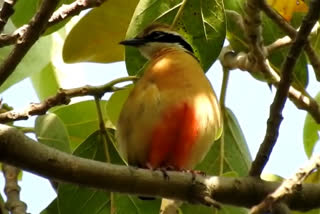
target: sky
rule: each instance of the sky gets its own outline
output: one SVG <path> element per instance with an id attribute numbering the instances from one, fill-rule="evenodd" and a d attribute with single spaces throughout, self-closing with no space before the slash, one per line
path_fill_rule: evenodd
<path id="1" fill-rule="evenodd" d="M 264 83 L 258 81 L 245 72 L 238 70 L 231 70 L 229 82 L 227 90 L 226 106 L 232 110 L 238 119 L 253 158 L 254 158 L 264 137 L 266 129 L 266 122 L 269 115 L 269 107 L 272 102 L 276 89 L 271 89 Z M 294 174 L 298 168 L 304 165 L 307 159 L 303 147 L 303 129 L 306 112 L 299 110 L 288 100 L 283 113 L 284 119 L 281 125 L 279 138 L 264 172 L 279 175 L 287 178 Z M 107 64 L 82 63 L 75 65 L 69 65 L 64 79 L 72 78 L 73 82 L 69 85 L 70 81 L 63 81 L 62 87 L 66 88 L 82 86 L 87 84 L 94 85 L 100 85 L 118 77 L 126 76 L 126 70 L 123 62 Z M 24 172 L 22 181 L 18 182 L 21 187 L 21 199 L 28 204 L 28 213 L 36 214 L 46 207 L 55 197 L 55 193 L 48 182 L 44 179 L 38 176 Z M 4 101 L 17 109 L 22 109 L 32 102 L 37 102 L 38 100 L 32 87 L 31 81 L 27 79 L 12 87 L 1 95 Z M 218 97 L 219 97 L 222 80 L 222 68 L 217 61 L 207 73 L 207 76 L 211 82 Z M 310 94 L 314 97 L 320 90 L 320 85 L 316 80 L 310 68 L 310 76 L 309 85 L 307 89 Z M 17 123 L 17 125 L 28 126 L 33 126 L 34 118 Z M 4 182 L 3 177 L 0 173 L 0 189 L 3 196 Z M 227 147 L 228 142 L 224 143 Z"/>

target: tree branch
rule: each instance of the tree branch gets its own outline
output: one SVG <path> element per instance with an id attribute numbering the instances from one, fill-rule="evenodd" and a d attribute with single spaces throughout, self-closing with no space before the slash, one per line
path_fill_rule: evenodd
<path id="1" fill-rule="evenodd" d="M 252 176 L 259 176 L 268 160 L 277 139 L 280 125 L 283 118 L 282 115 L 282 111 L 284 107 L 292 80 L 292 72 L 299 56 L 304 46 L 308 40 L 308 36 L 319 17 L 320 1 L 315 0 L 311 0 L 309 9 L 308 13 L 304 19 L 301 26 L 296 38 L 291 47 L 288 54 L 283 66 L 281 74 L 282 76 L 273 102 L 270 108 L 270 113 L 269 118 L 267 124 L 267 129 L 265 137 L 260 147 L 255 160 L 253 161 L 251 169 L 249 174 Z"/>
<path id="2" fill-rule="evenodd" d="M 5 125 L 0 125 L 0 161 L 11 164 L 44 177 L 70 183 L 117 192 L 147 196 L 154 196 L 180 200 L 195 203 L 207 204 L 208 197 L 220 202 L 237 206 L 251 207 L 261 201 L 278 187 L 279 183 L 271 182 L 267 182 L 251 177 L 237 178 L 194 175 L 190 173 L 170 171 L 167 172 L 169 179 L 165 179 L 161 170 L 149 170 L 110 164 L 77 157 L 57 150 L 32 140 L 16 129 Z M 304 211 L 320 207 L 320 184 L 305 184 L 301 186 L 301 191 L 289 196 L 286 202 L 290 209 Z"/>
<path id="3" fill-rule="evenodd" d="M 290 37 L 294 40 L 295 39 L 297 35 L 297 31 L 285 20 L 276 12 L 269 6 L 265 0 L 259 0 L 260 7 L 262 11 L 280 27 L 283 31 L 287 33 L 289 37 Z M 317 80 L 320 81 L 320 59 L 319 57 L 312 47 L 309 40 L 308 39 L 304 48 L 307 54 L 311 64 L 313 67 Z"/>
<path id="4" fill-rule="evenodd" d="M 17 1 L 18 0 L 4 0 L 0 13 L 0 32 L 2 32 L 7 22 L 10 17 L 14 12 L 13 6 L 14 6 Z"/>
<path id="5" fill-rule="evenodd" d="M 259 72 L 259 70 L 255 70 L 255 66 L 251 63 L 247 54 L 243 52 L 238 53 L 234 53 L 229 47 L 224 47 L 221 52 L 219 59 L 222 65 L 230 70 L 235 69 L 240 69 L 244 71 L 252 72 Z M 297 108 L 307 111 L 314 119 L 318 123 L 320 123 L 320 108 L 317 102 L 310 96 L 304 91 L 302 92 L 292 86 L 290 86 L 288 95 L 291 101 L 295 104 Z M 271 78 L 269 79 L 274 86 L 278 87 L 280 80 L 280 76 L 267 63 L 268 68 L 270 71 Z"/>
<path id="6" fill-rule="evenodd" d="M 82 11 L 86 9 L 99 6 L 107 0 L 77 0 L 72 3 L 67 5 L 62 5 L 59 9 L 55 11 L 49 20 L 48 26 L 51 26 L 56 24 L 70 17 L 77 15 Z"/>
<path id="7" fill-rule="evenodd" d="M 45 28 L 46 24 L 47 24 L 48 20 L 56 7 L 59 1 L 57 0 L 43 0 L 40 8 L 29 23 L 29 26 L 19 41 L 15 46 L 9 55 L 0 66 L 0 85 L 2 85 L 5 81 L 13 72 L 17 66 L 32 46 L 39 38 Z"/>
<path id="8" fill-rule="evenodd" d="M 19 169 L 13 166 L 7 164 L 3 164 L 2 167 L 3 172 L 5 180 L 5 186 L 4 191 L 7 197 L 7 201 L 5 204 L 6 208 L 13 214 L 25 214 L 26 212 L 27 207 L 25 203 L 20 200 L 20 195 L 19 197 L 20 189 L 20 188 L 18 184 L 18 175 L 20 171 Z"/>
<path id="9" fill-rule="evenodd" d="M 270 209 L 274 204 L 279 202 L 290 195 L 294 194 L 297 190 L 298 192 L 303 182 L 312 172 L 320 167 L 320 156 L 314 156 L 309 162 L 307 166 L 303 168 L 302 168 L 297 172 L 293 178 L 284 181 L 274 192 L 270 194 L 261 202 L 257 205 L 252 208 L 251 210 L 251 214 L 255 214 L 264 213 Z"/>
<path id="10" fill-rule="evenodd" d="M 6 123 L 11 121 L 24 120 L 28 119 L 31 115 L 42 115 L 46 113 L 49 109 L 55 106 L 61 105 L 65 105 L 69 103 L 71 98 L 81 96 L 85 96 L 89 95 L 94 96 L 101 97 L 107 92 L 113 92 L 120 89 L 114 86 L 121 82 L 138 80 L 136 76 L 129 76 L 127 77 L 119 78 L 109 82 L 109 83 L 99 86 L 89 86 L 89 85 L 77 88 L 69 89 L 60 89 L 57 94 L 48 98 L 40 103 L 33 103 L 23 111 L 19 112 L 13 110 L 0 114 L 0 123 Z"/>

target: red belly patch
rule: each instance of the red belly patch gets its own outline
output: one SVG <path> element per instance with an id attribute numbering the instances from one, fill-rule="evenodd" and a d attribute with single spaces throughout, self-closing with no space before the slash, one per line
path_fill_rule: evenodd
<path id="1" fill-rule="evenodd" d="M 186 169 L 188 166 L 188 159 L 192 150 L 193 146 L 196 142 L 198 134 L 198 124 L 195 113 L 195 109 L 186 103 L 177 106 L 172 109 L 168 110 L 164 113 L 163 118 L 155 127 L 153 131 L 150 145 L 150 149 L 148 159 L 148 163 L 152 168 L 167 167 L 172 167 L 175 169 Z"/>

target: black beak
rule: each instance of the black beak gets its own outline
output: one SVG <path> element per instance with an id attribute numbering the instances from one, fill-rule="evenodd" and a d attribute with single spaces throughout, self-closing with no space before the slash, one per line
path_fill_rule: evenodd
<path id="1" fill-rule="evenodd" d="M 127 46 L 132 46 L 137 47 L 145 44 L 147 42 L 144 39 L 140 38 L 133 38 L 135 39 L 130 39 L 122 41 L 118 44 L 121 44 Z"/>

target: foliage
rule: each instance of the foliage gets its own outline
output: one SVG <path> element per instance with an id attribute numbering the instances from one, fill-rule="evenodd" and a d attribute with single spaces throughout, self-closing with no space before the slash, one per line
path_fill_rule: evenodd
<path id="1" fill-rule="evenodd" d="M 88 62 L 101 63 L 112 63 L 125 59 L 128 75 L 139 75 L 146 61 L 136 49 L 122 47 L 117 43 L 126 37 L 131 38 L 135 36 L 150 23 L 157 22 L 171 24 L 175 18 L 182 4 L 181 0 L 165 0 L 161 1 L 151 0 L 108 0 L 101 7 L 95 8 L 85 14 L 81 18 L 66 35 L 70 25 L 65 26 L 66 22 L 49 28 L 23 59 L 13 74 L 0 87 L 0 91 L 4 92 L 10 87 L 27 78 L 31 78 L 33 86 L 40 100 L 42 101 L 55 94 L 62 85 L 63 70 L 61 61 L 62 55 L 65 62 L 70 63 Z M 235 52 L 245 52 L 249 49 L 247 40 L 241 25 L 230 11 L 243 15 L 244 11 L 243 7 L 245 0 L 224 1 L 220 0 L 188 0 L 176 24 L 176 30 L 188 40 L 195 50 L 195 54 L 206 72 L 217 59 L 226 39 Z M 34 132 L 39 142 L 74 155 L 103 162 L 107 160 L 103 143 L 102 137 L 99 131 L 99 122 L 96 104 L 93 100 L 86 100 L 50 109 L 50 113 L 37 117 L 34 127 Z M 47 208 L 43 210 L 41 214 L 88 213 L 109 213 L 113 202 L 117 213 L 158 213 L 160 200 L 150 201 L 143 201 L 133 196 L 117 194 L 80 187 L 69 184 L 59 184 L 57 190 L 57 197 Z M 247 144 L 239 123 L 232 110 L 224 107 L 224 132 L 221 138 L 216 142 L 203 162 L 196 168 L 213 175 L 221 175 L 244 176 L 248 175 L 251 159 Z M 115 145 L 114 128 L 121 108 L 129 93 L 131 86 L 126 89 L 114 92 L 111 97 L 98 101 L 102 107 L 103 119 L 109 135 L 108 148 L 112 163 L 125 164 L 119 155 Z M 36 12 L 41 1 L 35 0 L 29 2 L 19 0 L 15 7 L 16 12 L 9 20 L 5 30 L 11 32 L 28 22 Z M 307 114 L 304 130 L 304 145 L 306 154 L 309 158 L 319 139 L 320 126 L 313 120 L 311 116 Z M 303 91 L 308 86 L 308 61 L 306 56 L 302 55 L 299 59 L 294 71 L 293 85 Z M 286 35 L 269 17 L 263 16 L 263 36 L 266 46 Z M 286 57 L 289 46 L 273 51 L 268 59 L 272 68 L 280 74 L 282 63 Z M 301 24 L 302 15 L 294 13 L 306 11 L 290 7 L 289 11 L 279 11 L 296 27 Z M 212 208 L 187 204 L 181 206 L 181 213 L 213 213 Z M 215 213 L 246 213 L 244 208 L 227 207 Z M 0 63 L 4 62 L 12 47 L 0 48 Z M 260 81 L 269 82 L 256 73 L 252 75 Z M 60 1 L 60 5 L 64 3 L 69 3 L 73 1 Z M 315 45 L 316 51 L 320 50 L 319 45 Z M 320 103 L 319 94 L 315 99 Z M 56 40 L 64 40 L 64 45 Z M 276 4 L 275 9 L 282 8 Z M 317 182 L 318 178 L 311 182 Z"/>

